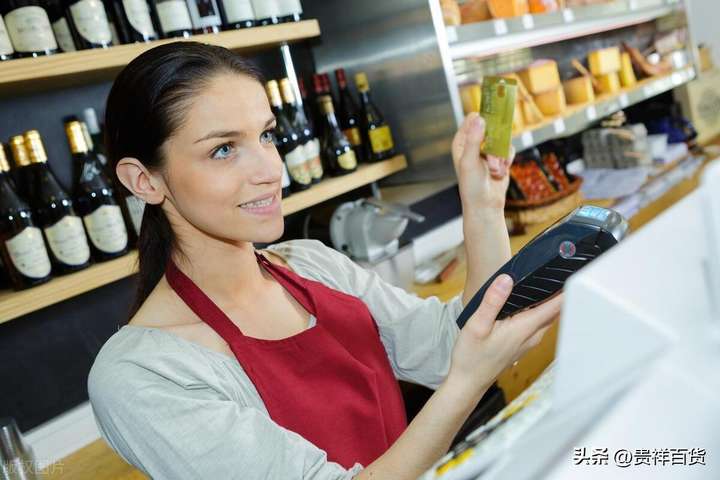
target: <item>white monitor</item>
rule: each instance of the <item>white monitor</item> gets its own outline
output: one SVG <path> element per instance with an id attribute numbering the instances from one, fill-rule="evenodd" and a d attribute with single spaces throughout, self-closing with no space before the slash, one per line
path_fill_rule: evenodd
<path id="1" fill-rule="evenodd" d="M 486 443 L 466 464 L 442 478 L 461 480 L 465 478 L 526 480 L 549 479 L 720 479 L 720 276 L 720 160 L 706 168 L 701 187 L 567 281 L 556 357 L 552 371 L 541 378 L 536 399 L 494 432 Z M 474 471 L 473 475 L 461 475 L 462 471 Z"/>

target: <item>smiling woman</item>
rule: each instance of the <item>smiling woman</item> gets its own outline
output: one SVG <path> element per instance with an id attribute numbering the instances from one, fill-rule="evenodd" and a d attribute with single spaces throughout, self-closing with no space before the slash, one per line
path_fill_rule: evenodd
<path id="1" fill-rule="evenodd" d="M 106 108 L 106 140 L 109 159 L 123 185 L 146 204 L 138 245 L 140 269 L 137 297 L 130 321 L 102 346 L 88 377 L 88 394 L 103 438 L 126 460 L 154 479 L 274 479 L 415 478 L 445 452 L 462 423 L 500 371 L 535 343 L 560 306 L 555 300 L 498 327 L 493 322 L 510 291 L 509 278 L 501 276 L 461 333 L 455 322 L 463 306 L 460 295 L 446 304 L 435 298 L 421 299 L 394 287 L 318 241 L 298 240 L 277 244 L 260 253 L 253 243 L 270 243 L 281 237 L 284 226 L 280 207 L 283 164 L 272 140 L 275 121 L 258 72 L 250 63 L 224 48 L 182 41 L 153 48 L 130 63 L 115 80 Z M 481 121 L 471 118 L 459 133 L 452 152 L 464 174 L 461 187 L 464 202 L 486 201 L 488 214 L 467 216 L 467 237 L 476 236 L 483 248 L 497 248 L 496 260 L 502 263 L 509 245 L 498 198 L 504 198 L 508 162 L 487 163 L 478 153 L 483 133 Z M 408 427 L 397 378 L 438 389 Z M 486 279 L 472 264 L 468 266 L 470 287 Z"/>

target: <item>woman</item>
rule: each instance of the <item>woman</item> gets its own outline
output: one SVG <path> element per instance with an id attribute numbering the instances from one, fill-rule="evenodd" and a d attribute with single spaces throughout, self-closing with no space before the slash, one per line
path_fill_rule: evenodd
<path id="1" fill-rule="evenodd" d="M 122 457 L 155 479 L 276 479 L 415 478 L 446 452 L 455 433 L 499 373 L 535 343 L 559 311 L 559 299 L 500 323 L 493 321 L 513 285 L 508 276 L 497 278 L 478 311 L 460 333 L 454 322 L 466 301 L 511 254 L 502 212 L 509 161 L 479 157 L 484 125 L 477 116 L 469 116 L 453 142 L 453 155 L 462 197 L 468 266 L 466 292 L 444 305 L 435 298 L 422 300 L 390 285 L 319 242 L 304 240 L 284 242 L 258 253 L 252 244 L 276 241 L 284 230 L 280 206 L 282 162 L 273 143 L 274 121 L 258 72 L 242 58 L 220 47 L 184 42 L 158 46 L 132 61 L 115 80 L 106 110 L 107 151 L 122 184 L 147 203 L 138 247 L 140 269 L 137 301 L 131 320 L 109 339 L 95 359 L 88 381 L 90 399 L 103 437 Z M 434 387 L 437 391 L 408 426 L 396 378 Z"/>

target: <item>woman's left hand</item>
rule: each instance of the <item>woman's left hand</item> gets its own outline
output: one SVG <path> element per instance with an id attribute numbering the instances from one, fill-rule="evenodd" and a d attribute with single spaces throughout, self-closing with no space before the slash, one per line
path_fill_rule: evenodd
<path id="1" fill-rule="evenodd" d="M 462 125 L 456 134 L 452 143 L 452 155 L 454 166 L 458 179 L 460 194 L 464 208 L 476 211 L 480 209 L 500 211 L 504 208 L 506 193 L 509 181 L 509 170 L 515 154 L 513 147 L 509 158 L 505 159 L 493 156 L 485 156 L 480 154 L 480 147 L 485 136 L 485 120 L 476 113 L 471 113 L 465 119 Z"/>

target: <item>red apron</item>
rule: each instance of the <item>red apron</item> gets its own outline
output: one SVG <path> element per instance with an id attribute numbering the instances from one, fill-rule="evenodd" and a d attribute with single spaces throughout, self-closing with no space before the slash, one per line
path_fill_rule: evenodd
<path id="1" fill-rule="evenodd" d="M 356 461 L 366 466 L 386 451 L 406 428 L 407 422 L 403 400 L 374 320 L 365 304 L 359 299 L 304 278 L 256 253 L 258 261 L 304 308 L 316 317 L 316 325 L 290 337 L 278 340 L 267 340 L 247 337 L 199 287 L 170 260 L 165 275 L 170 285 L 191 310 L 225 340 L 259 393 L 273 421 L 305 438 L 326 452 L 329 460 L 349 469 Z"/>

